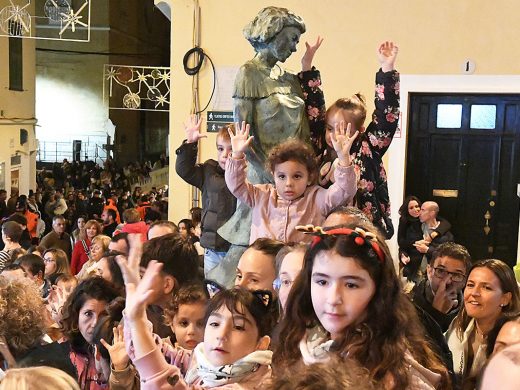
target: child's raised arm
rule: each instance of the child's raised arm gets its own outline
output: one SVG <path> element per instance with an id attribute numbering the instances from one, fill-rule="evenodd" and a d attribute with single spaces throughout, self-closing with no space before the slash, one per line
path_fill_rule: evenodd
<path id="1" fill-rule="evenodd" d="M 200 129 L 201 129 L 202 118 L 197 119 L 197 115 L 192 114 L 187 120 L 184 124 L 186 136 L 187 143 L 193 143 L 197 142 L 200 138 L 207 138 L 206 134 L 201 133 Z"/>
<path id="2" fill-rule="evenodd" d="M 382 72 L 387 72 L 391 71 L 395 69 L 395 62 L 397 57 L 398 51 L 398 46 L 394 42 L 388 41 L 384 41 L 386 42 L 381 43 L 378 48 L 377 53 L 378 59 L 381 65 Z"/>
<path id="3" fill-rule="evenodd" d="M 232 157 L 227 159 L 225 173 L 225 179 L 227 187 L 236 198 L 250 207 L 254 207 L 256 195 L 260 190 L 246 180 L 246 164 L 244 152 L 247 150 L 253 139 L 253 136 L 249 136 L 249 124 L 242 122 L 241 127 L 238 122 L 235 124 L 236 130 L 236 135 L 230 128 L 228 131 L 231 139 L 232 153 Z"/>
<path id="4" fill-rule="evenodd" d="M 307 42 L 305 42 L 306 47 L 306 51 L 303 56 L 301 61 L 302 65 L 302 72 L 308 71 L 312 69 L 312 64 L 314 56 L 316 52 L 322 44 L 323 40 L 324 39 L 319 36 L 318 36 L 315 44 L 311 45 Z"/>
<path id="5" fill-rule="evenodd" d="M 353 143 L 360 131 L 356 131 L 353 136 L 349 136 L 351 128 L 351 124 L 349 122 L 345 131 L 345 122 L 341 121 L 339 125 L 336 122 L 334 130 L 331 135 L 331 140 L 334 148 L 338 156 L 339 164 L 346 167 L 350 166 L 351 164 L 350 150 Z"/>
<path id="6" fill-rule="evenodd" d="M 236 129 L 236 134 L 234 134 L 232 130 L 228 129 L 231 141 L 232 151 L 232 158 L 237 159 L 241 159 L 244 157 L 244 153 L 249 147 L 253 139 L 253 136 L 249 136 L 250 125 L 243 121 L 241 126 L 237 121 L 235 125 Z"/>
<path id="7" fill-rule="evenodd" d="M 175 165 L 176 173 L 186 182 L 202 190 L 204 183 L 204 169 L 202 165 L 197 163 L 198 148 L 197 143 L 201 138 L 205 138 L 208 136 L 200 132 L 202 119 L 197 119 L 197 115 L 191 115 L 184 124 L 186 140 L 176 151 L 176 156 L 177 156 Z"/>

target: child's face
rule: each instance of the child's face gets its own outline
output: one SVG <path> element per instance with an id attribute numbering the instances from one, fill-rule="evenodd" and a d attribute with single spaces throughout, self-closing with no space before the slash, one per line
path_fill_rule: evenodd
<path id="1" fill-rule="evenodd" d="M 311 277 L 311 297 L 314 310 L 323 328 L 330 333 L 333 339 L 339 338 L 349 326 L 355 325 L 365 319 L 367 307 L 376 291 L 375 283 L 366 270 L 361 267 L 353 258 L 340 256 L 336 251 L 326 250 L 318 253 L 314 260 Z"/>
<path id="2" fill-rule="evenodd" d="M 204 320 L 206 305 L 201 302 L 195 302 L 197 303 L 183 304 L 179 305 L 178 313 L 173 318 L 172 330 L 175 334 L 178 343 L 182 348 L 190 350 L 194 349 L 196 345 L 203 341 L 204 337 Z"/>
<path id="3" fill-rule="evenodd" d="M 231 364 L 251 353 L 257 350 L 259 346 L 259 338 L 257 326 L 251 314 L 244 308 L 240 308 L 243 315 L 237 312 L 233 313 L 224 305 L 209 316 L 205 329 L 204 338 L 204 352 L 210 363 L 216 366 Z"/>
<path id="4" fill-rule="evenodd" d="M 229 139 L 226 139 L 222 137 L 217 137 L 217 144 L 218 160 L 219 166 L 223 169 L 225 169 L 226 162 L 228 157 L 232 151 L 231 143 Z"/>
<path id="5" fill-rule="evenodd" d="M 311 182 L 310 176 L 306 166 L 298 162 L 289 160 L 276 165 L 273 175 L 274 175 L 275 186 L 278 194 L 282 199 L 289 201 L 295 200 L 302 196 L 307 187 Z"/>
<path id="6" fill-rule="evenodd" d="M 326 132 L 325 136 L 326 142 L 329 147 L 333 147 L 331 139 L 331 135 L 335 128 L 336 123 L 339 128 L 341 121 L 344 121 L 346 130 L 348 123 L 352 123 L 351 124 L 350 136 L 353 136 L 357 130 L 355 124 L 357 117 L 352 111 L 341 109 L 332 110 L 326 118 Z M 361 134 L 364 130 L 364 126 L 359 130 Z"/>
<path id="7" fill-rule="evenodd" d="M 296 278 L 299 274 L 301 270 L 303 265 L 304 251 L 298 250 L 289 253 L 285 256 L 281 265 L 279 274 L 280 286 L 278 293 L 281 305 L 284 310 L 285 308 L 287 299 L 293 283 Z"/>
<path id="8" fill-rule="evenodd" d="M 274 257 L 253 248 L 248 248 L 241 257 L 237 266 L 236 274 L 235 285 L 251 290 L 258 290 L 260 289 L 273 291 L 273 282 L 276 277 L 276 273 L 274 265 Z"/>

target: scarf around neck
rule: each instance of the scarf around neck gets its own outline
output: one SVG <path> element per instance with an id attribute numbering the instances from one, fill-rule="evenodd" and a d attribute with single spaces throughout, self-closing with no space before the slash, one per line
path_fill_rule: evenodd
<path id="1" fill-rule="evenodd" d="M 221 386 L 227 384 L 240 382 L 247 376 L 257 371 L 263 365 L 270 365 L 272 358 L 272 351 L 264 350 L 257 350 L 245 356 L 232 364 L 220 366 L 215 366 L 211 364 L 205 355 L 203 343 L 199 343 L 193 351 L 196 360 L 196 364 L 188 370 L 185 379 L 188 384 L 192 385 L 196 380 L 200 378 L 204 386 L 211 387 Z"/>

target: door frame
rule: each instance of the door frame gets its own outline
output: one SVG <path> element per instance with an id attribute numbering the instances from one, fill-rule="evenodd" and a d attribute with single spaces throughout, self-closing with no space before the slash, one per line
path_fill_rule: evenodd
<path id="1" fill-rule="evenodd" d="M 387 153 L 385 164 L 389 168 L 387 173 L 390 199 L 392 203 L 391 216 L 397 228 L 399 217 L 398 210 L 404 196 L 406 182 L 405 177 L 406 161 L 407 157 L 406 152 L 408 139 L 407 134 L 408 130 L 409 102 L 411 93 L 479 93 L 502 94 L 520 94 L 520 76 L 506 75 L 401 75 L 400 84 L 401 118 L 399 126 L 400 132 L 393 141 Z M 398 253 L 397 234 L 388 242 L 395 264 L 398 260 Z M 519 214 L 519 228 L 517 252 L 517 259 L 520 258 L 520 212 Z M 520 188 L 516 196 L 520 196 Z"/>

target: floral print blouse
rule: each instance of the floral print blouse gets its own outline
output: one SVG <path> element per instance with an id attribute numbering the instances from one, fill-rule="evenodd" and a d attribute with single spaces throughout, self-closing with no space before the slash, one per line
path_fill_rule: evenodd
<path id="1" fill-rule="evenodd" d="M 358 191 L 356 197 L 356 206 L 361 209 L 368 218 L 389 238 L 393 235 L 394 230 L 390 215 L 390 201 L 389 197 L 386 172 L 382 159 L 390 145 L 397 129 L 400 111 L 399 106 L 399 73 L 394 70 L 386 73 L 380 70 L 376 73 L 375 98 L 375 110 L 372 116 L 372 121 L 363 133 L 358 136 L 351 149 L 351 156 L 358 179 Z M 333 162 L 336 157 L 334 151 L 327 147 L 322 157 L 320 173 L 320 184 L 325 187 L 329 187 Z"/>

